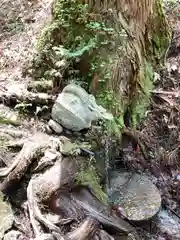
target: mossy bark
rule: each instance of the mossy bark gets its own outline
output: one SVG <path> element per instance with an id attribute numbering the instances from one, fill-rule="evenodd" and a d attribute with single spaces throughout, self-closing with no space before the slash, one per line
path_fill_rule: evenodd
<path id="1" fill-rule="evenodd" d="M 149 103 L 150 92 L 153 86 L 153 72 L 161 62 L 162 58 L 169 43 L 171 35 L 162 7 L 162 0 L 137 0 L 109 1 L 75 0 L 69 1 L 55 0 L 53 5 L 52 14 L 52 21 L 44 30 L 38 42 L 38 46 L 40 54 L 34 64 L 34 76 L 59 79 L 58 73 L 61 72 L 64 78 L 64 81 L 75 80 L 98 98 L 105 107 L 110 107 L 112 112 L 120 119 L 122 120 L 125 113 L 129 111 L 130 122 L 133 126 L 137 125 L 139 120 L 143 117 L 145 110 Z M 53 48 L 62 45 L 69 53 L 69 57 L 64 56 L 69 63 L 64 67 L 59 66 L 62 59 Z"/>

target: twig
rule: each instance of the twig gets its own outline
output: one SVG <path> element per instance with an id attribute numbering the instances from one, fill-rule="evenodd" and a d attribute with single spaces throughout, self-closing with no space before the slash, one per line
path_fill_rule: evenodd
<path id="1" fill-rule="evenodd" d="M 180 219 L 180 215 L 179 215 L 171 208 L 166 204 L 164 203 L 165 208 L 166 208 L 173 214 Z"/>
<path id="2" fill-rule="evenodd" d="M 172 95 L 176 97 L 176 98 L 180 96 L 180 91 L 168 91 L 158 90 L 154 90 L 152 91 L 151 92 L 151 93 L 158 94 Z"/>

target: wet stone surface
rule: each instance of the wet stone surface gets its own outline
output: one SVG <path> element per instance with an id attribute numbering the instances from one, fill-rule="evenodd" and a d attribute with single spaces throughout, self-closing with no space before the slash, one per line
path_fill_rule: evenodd
<path id="1" fill-rule="evenodd" d="M 111 199 L 114 203 L 119 205 L 123 208 L 126 218 L 132 221 L 144 221 L 149 220 L 159 212 L 161 205 L 161 197 L 159 191 L 156 186 L 152 183 L 146 175 L 133 174 L 126 172 L 117 171 L 112 174 L 115 176 L 111 176 L 110 184 L 111 186 Z"/>
<path id="2" fill-rule="evenodd" d="M 158 215 L 157 218 L 157 227 L 158 229 L 161 233 L 162 237 L 164 237 L 164 239 L 168 239 L 179 240 L 180 238 L 180 219 L 174 215 L 173 215 L 169 212 L 165 210 L 161 210 Z"/>

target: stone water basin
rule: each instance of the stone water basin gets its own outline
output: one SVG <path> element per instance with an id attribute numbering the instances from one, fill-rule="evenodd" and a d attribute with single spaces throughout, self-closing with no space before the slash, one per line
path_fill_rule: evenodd
<path id="1" fill-rule="evenodd" d="M 123 214 L 128 220 L 137 222 L 146 221 L 152 219 L 159 211 L 161 207 L 161 196 L 159 191 L 155 185 L 150 181 L 149 177 L 143 174 L 132 173 L 120 171 L 114 170 L 116 171 L 111 172 L 110 181 L 110 200 L 115 204 L 119 205 L 123 210 Z"/>

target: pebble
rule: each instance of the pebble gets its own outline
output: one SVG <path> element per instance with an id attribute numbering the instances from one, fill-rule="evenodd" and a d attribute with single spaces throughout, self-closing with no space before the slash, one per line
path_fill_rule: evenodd
<path id="1" fill-rule="evenodd" d="M 46 125 L 45 128 L 45 132 L 48 134 L 52 134 L 53 131 L 52 130 L 49 125 Z"/>
<path id="2" fill-rule="evenodd" d="M 61 134 L 63 131 L 63 130 L 62 126 L 51 119 L 48 123 L 48 124 L 57 134 Z"/>
<path id="3" fill-rule="evenodd" d="M 6 240 L 23 240 L 24 238 L 21 232 L 13 230 L 11 231 L 10 231 L 7 233 L 5 235 L 3 239 Z"/>
<path id="4" fill-rule="evenodd" d="M 54 240 L 54 238 L 52 234 L 43 234 L 39 236 L 35 238 L 33 239 L 35 240 Z"/>

